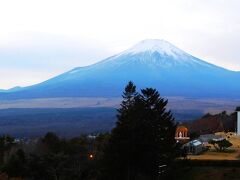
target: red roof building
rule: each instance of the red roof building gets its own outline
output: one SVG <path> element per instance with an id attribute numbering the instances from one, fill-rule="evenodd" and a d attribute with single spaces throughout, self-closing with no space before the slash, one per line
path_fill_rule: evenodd
<path id="1" fill-rule="evenodd" d="M 177 126 L 175 137 L 176 140 L 186 140 L 190 139 L 188 135 L 188 129 L 184 126 L 179 126 L 178 128 Z"/>

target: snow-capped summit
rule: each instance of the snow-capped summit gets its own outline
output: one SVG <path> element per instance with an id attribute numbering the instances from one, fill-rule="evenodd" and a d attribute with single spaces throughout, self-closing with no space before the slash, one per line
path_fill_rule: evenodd
<path id="1" fill-rule="evenodd" d="M 213 68 L 213 69 L 217 68 L 214 64 L 210 64 L 195 57 L 189 54 L 165 40 L 153 39 L 148 39 L 140 42 L 126 50 L 118 54 L 98 63 L 93 66 L 116 67 L 122 66 L 125 64 L 141 64 L 145 66 L 156 68 L 168 68 L 181 67 L 196 68 L 201 69 L 198 67 L 207 68 Z"/>
<path id="2" fill-rule="evenodd" d="M 135 54 L 148 52 L 152 53 L 154 52 L 158 52 L 159 54 L 171 56 L 175 57 L 185 55 L 187 55 L 187 53 L 186 53 L 175 46 L 167 41 L 163 40 L 155 39 L 146 39 L 148 40 L 144 40 L 138 43 L 131 48 L 123 52 L 123 54 L 129 54 L 127 53 Z"/>
<path id="3" fill-rule="evenodd" d="M 168 42 L 163 40 L 150 39 L 142 41 L 131 48 L 116 55 L 108 58 L 95 64 L 84 67 L 79 67 L 36 85 L 20 89 L 16 92 L 0 93 L 0 99 L 14 99 L 37 98 L 68 97 L 120 97 L 124 87 L 129 81 L 133 81 L 139 88 L 152 87 L 158 89 L 162 95 L 169 96 L 198 97 L 203 97 L 240 98 L 240 83 L 238 83 L 240 78 L 240 72 L 231 71 L 204 61 L 187 53 Z"/>

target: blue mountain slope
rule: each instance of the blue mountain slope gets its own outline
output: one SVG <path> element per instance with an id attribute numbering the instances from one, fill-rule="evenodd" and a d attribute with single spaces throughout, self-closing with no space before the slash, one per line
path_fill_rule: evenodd
<path id="1" fill-rule="evenodd" d="M 22 87 L 18 86 L 8 89 L 0 89 L 0 92 L 15 92 L 22 89 Z"/>
<path id="2" fill-rule="evenodd" d="M 0 93 L 0 99 L 12 99 L 56 97 L 109 97 L 120 96 L 124 87 L 129 80 L 133 81 L 139 88 L 150 87 L 154 87 L 158 89 L 162 95 L 171 96 L 199 97 L 224 98 L 240 98 L 240 73 L 228 70 L 203 61 L 179 49 L 173 45 L 163 40 L 146 40 L 139 43 L 133 47 L 121 53 L 89 66 L 76 68 L 70 71 L 51 79 L 36 85 L 24 88 L 16 92 Z"/>

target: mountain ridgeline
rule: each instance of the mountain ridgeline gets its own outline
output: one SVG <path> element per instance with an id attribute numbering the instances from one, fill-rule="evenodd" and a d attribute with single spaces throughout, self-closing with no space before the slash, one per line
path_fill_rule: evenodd
<path id="1" fill-rule="evenodd" d="M 70 71 L 48 80 L 39 84 L 19 89 L 17 91 L 0 93 L 0 99 L 23 99 L 42 98 L 65 97 L 119 97 L 124 87 L 129 81 L 133 81 L 139 88 L 152 87 L 158 89 L 163 96 L 203 97 L 210 98 L 240 98 L 240 72 L 231 71 L 221 67 L 208 63 L 193 56 L 183 51 L 166 41 L 162 40 L 144 40 L 127 50 L 123 52 L 92 65 L 83 67 L 76 68 Z"/>

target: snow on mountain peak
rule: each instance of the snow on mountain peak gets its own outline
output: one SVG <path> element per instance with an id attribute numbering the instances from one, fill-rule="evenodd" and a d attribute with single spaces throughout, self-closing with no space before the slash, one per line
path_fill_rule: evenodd
<path id="1" fill-rule="evenodd" d="M 94 64 L 93 66 L 88 66 L 88 70 L 95 68 L 99 69 L 100 68 L 118 68 L 131 63 L 135 65 L 138 63 L 140 64 L 144 64 L 147 66 L 166 68 L 173 67 L 188 67 L 186 68 L 200 67 L 217 68 L 213 65 L 194 57 L 189 54 L 178 48 L 172 44 L 164 40 L 154 39 L 147 39 L 149 40 L 144 40 L 138 43 L 131 48 L 120 53 L 114 56 L 112 56 L 104 60 Z M 82 68 L 76 68 L 68 73 L 74 74 L 79 72 Z M 158 55 L 153 53 L 158 53 Z"/>
<path id="2" fill-rule="evenodd" d="M 170 43 L 164 40 L 154 39 L 148 39 L 140 42 L 131 48 L 123 52 L 125 54 L 136 54 L 146 52 L 157 52 L 163 55 L 165 54 L 166 55 L 175 57 L 181 55 L 185 54 L 186 56 L 186 53 L 173 45 Z"/>

